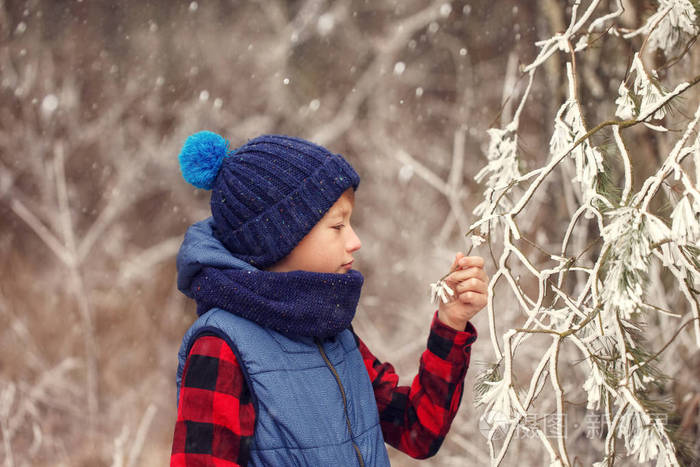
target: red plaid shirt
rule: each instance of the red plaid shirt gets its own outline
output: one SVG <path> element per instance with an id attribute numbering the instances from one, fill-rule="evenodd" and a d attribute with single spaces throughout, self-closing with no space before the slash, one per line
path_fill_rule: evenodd
<path id="1" fill-rule="evenodd" d="M 387 443 L 415 458 L 425 458 L 434 455 L 442 444 L 461 401 L 464 379 L 469 364 L 470 348 L 478 334 L 470 322 L 464 332 L 458 332 L 440 322 L 435 314 L 433 319 L 426 349 L 421 356 L 418 374 L 410 386 L 399 386 L 399 379 L 391 364 L 379 361 L 355 334 L 356 339 L 374 390 L 383 436 Z M 229 467 L 248 464 L 249 448 L 254 432 L 256 414 L 244 376 L 234 354 L 224 340 L 212 335 L 205 335 L 196 339 L 189 353 L 183 373 L 171 460 L 171 466 L 196 466 Z"/>

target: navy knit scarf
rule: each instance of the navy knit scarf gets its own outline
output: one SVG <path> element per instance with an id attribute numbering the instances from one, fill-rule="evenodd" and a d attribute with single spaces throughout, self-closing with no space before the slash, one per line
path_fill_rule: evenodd
<path id="1" fill-rule="evenodd" d="M 259 270 L 219 269 L 206 266 L 193 280 L 191 289 L 197 304 L 197 314 L 201 315 L 213 307 L 220 308 L 252 321 L 261 326 L 289 335 L 307 336 L 323 338 L 333 336 L 348 328 L 354 316 L 364 278 L 356 269 L 345 274 L 319 273 L 296 271 L 282 273 Z"/>

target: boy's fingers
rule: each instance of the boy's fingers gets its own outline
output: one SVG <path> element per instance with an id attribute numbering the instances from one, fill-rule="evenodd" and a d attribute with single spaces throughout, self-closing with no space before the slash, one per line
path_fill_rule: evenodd
<path id="1" fill-rule="evenodd" d="M 463 253 L 462 252 L 458 252 L 450 268 L 450 272 L 454 272 L 460 268 L 460 263 L 465 257 Z"/>
<path id="2" fill-rule="evenodd" d="M 457 283 L 455 287 L 456 290 L 461 293 L 462 292 L 471 290 L 472 291 L 476 291 L 480 293 L 486 293 L 488 289 L 488 283 L 478 278 L 473 277 L 464 281 Z"/>
<path id="3" fill-rule="evenodd" d="M 459 295 L 459 298 L 461 302 L 482 307 L 488 303 L 488 297 L 485 295 L 469 291 L 471 292 L 466 292 Z"/>
<path id="4" fill-rule="evenodd" d="M 447 280 L 453 283 L 458 283 L 472 278 L 476 278 L 482 280 L 480 281 L 488 282 L 488 277 L 486 273 L 483 269 L 475 267 L 471 267 L 465 270 L 460 270 L 452 272 L 447 278 Z"/>
<path id="5" fill-rule="evenodd" d="M 479 256 L 466 256 L 462 255 L 462 256 L 459 260 L 459 268 L 465 269 L 470 267 L 474 267 L 483 268 L 484 264 L 484 259 Z"/>

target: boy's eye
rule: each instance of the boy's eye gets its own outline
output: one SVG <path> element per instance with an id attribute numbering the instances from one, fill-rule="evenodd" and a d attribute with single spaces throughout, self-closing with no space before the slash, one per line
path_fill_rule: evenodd
<path id="1" fill-rule="evenodd" d="M 341 230 L 344 226 L 344 224 L 339 224 L 332 227 L 332 228 L 337 230 Z"/>

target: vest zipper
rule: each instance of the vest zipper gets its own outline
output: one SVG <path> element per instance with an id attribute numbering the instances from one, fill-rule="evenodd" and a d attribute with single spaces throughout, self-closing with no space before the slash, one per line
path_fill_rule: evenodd
<path id="1" fill-rule="evenodd" d="M 361 467 L 365 467 L 364 461 L 359 446 L 355 443 L 352 429 L 348 413 L 347 402 L 346 395 L 338 373 L 328 358 L 319 339 L 315 338 L 314 340 L 323 359 L 335 378 L 339 388 L 343 402 L 346 422 L 351 438 L 351 442 L 356 454 L 358 460 Z"/>

